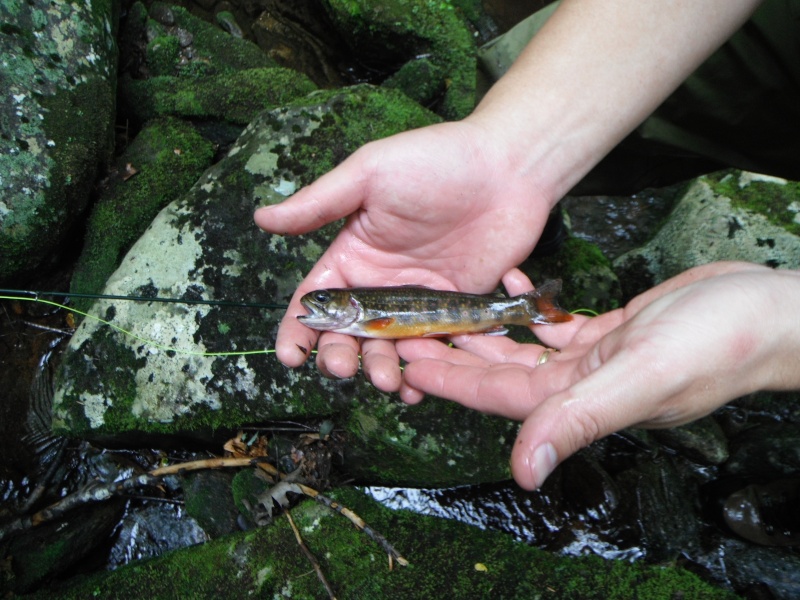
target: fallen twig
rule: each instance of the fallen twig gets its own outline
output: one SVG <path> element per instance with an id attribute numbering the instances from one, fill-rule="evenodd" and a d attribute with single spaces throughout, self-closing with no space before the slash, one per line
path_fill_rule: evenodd
<path id="1" fill-rule="evenodd" d="M 299 546 L 313 566 L 318 578 L 325 588 L 331 600 L 336 600 L 333 590 L 323 573 L 321 566 L 312 553 L 305 544 L 296 525 L 295 524 L 290 512 L 287 508 L 285 511 L 286 516 L 295 535 L 295 537 Z"/>
<path id="2" fill-rule="evenodd" d="M 302 490 L 304 494 L 309 496 L 349 519 L 355 526 L 383 548 L 388 555 L 391 569 L 393 559 L 402 566 L 408 566 L 408 561 L 398 553 L 388 541 L 383 536 L 368 525 L 355 513 L 346 507 L 311 488 L 302 484 L 295 484 Z"/>
<path id="3" fill-rule="evenodd" d="M 275 469 L 258 458 L 213 458 L 172 465 L 155 469 L 147 473 L 139 474 L 123 480 L 107 483 L 96 481 L 91 482 L 79 490 L 67 496 L 55 503 L 29 516 L 20 517 L 0 528 L 0 540 L 11 534 L 23 531 L 60 517 L 70 510 L 85 504 L 107 500 L 114 496 L 145 486 L 157 485 L 161 477 L 195 470 L 226 467 L 227 468 L 255 465 Z"/>

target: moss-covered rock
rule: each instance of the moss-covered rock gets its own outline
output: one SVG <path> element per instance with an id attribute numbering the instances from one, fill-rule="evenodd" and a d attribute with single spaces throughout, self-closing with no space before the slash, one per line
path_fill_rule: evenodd
<path id="1" fill-rule="evenodd" d="M 205 140 L 187 123 L 173 119 L 163 119 L 149 123 L 137 136 L 116 163 L 116 167 L 107 181 L 89 219 L 84 247 L 71 280 L 71 291 L 78 293 L 99 293 L 125 253 L 144 231 L 161 209 L 189 189 L 211 162 L 213 151 L 212 144 Z M 75 308 L 85 311 L 89 305 L 88 301 L 77 301 Z"/>
<path id="2" fill-rule="evenodd" d="M 13 2 L 0 3 L 0 64 L 0 191 L 0 281 L 27 274 L 58 254 L 58 248 L 89 203 L 90 194 L 98 172 L 108 159 L 112 148 L 116 59 L 114 2 L 106 1 L 86 3 Z"/>
<path id="3" fill-rule="evenodd" d="M 121 81 L 121 89 L 131 116 L 136 122 L 143 122 L 155 117 L 168 115 L 188 119 L 206 119 L 246 125 L 261 111 L 283 105 L 316 89 L 315 85 L 304 75 L 292 70 L 277 67 L 249 69 L 199 78 L 164 76 L 141 80 L 135 80 L 125 76 Z"/>
<path id="4" fill-rule="evenodd" d="M 411 564 L 407 567 L 396 566 L 390 571 L 385 552 L 342 516 L 309 500 L 292 510 L 294 521 L 338 598 L 492 598 L 671 599 L 675 598 L 712 599 L 735 598 L 733 594 L 707 584 L 688 571 L 675 566 L 649 566 L 588 556 L 578 558 L 558 557 L 514 541 L 509 535 L 484 531 L 456 522 L 386 509 L 355 490 L 341 489 L 334 494 L 335 499 L 361 516 L 369 526 L 384 535 Z M 272 526 L 235 535 L 79 580 L 70 585 L 40 593 L 41 597 L 79 598 L 96 597 L 139 598 L 208 597 L 234 590 L 241 596 L 323 598 L 328 596 L 297 543 L 286 518 L 279 518 Z"/>
<path id="5" fill-rule="evenodd" d="M 316 88 L 306 76 L 291 70 L 280 68 L 255 44 L 226 32 L 178 7 L 156 2 L 152 4 L 148 13 L 141 3 L 136 2 L 131 9 L 121 35 L 128 59 L 129 71 L 121 79 L 119 99 L 122 111 L 137 125 L 155 117 L 168 115 L 191 119 L 212 120 L 245 125 L 261 111 L 281 105 Z M 140 65 L 135 63 L 142 47 L 146 48 Z"/>
<path id="6" fill-rule="evenodd" d="M 276 63 L 271 59 L 254 43 L 235 36 L 195 16 L 181 7 L 154 1 L 149 10 L 150 20 L 145 23 L 144 31 L 137 34 L 148 37 L 146 64 L 156 66 L 156 71 L 152 75 L 167 75 L 195 77 L 232 72 L 248 69 L 276 67 Z M 164 40 L 168 37 L 177 41 L 178 53 L 171 48 L 177 44 Z M 141 23 L 133 23 L 134 28 L 141 29 Z"/>
<path id="7" fill-rule="evenodd" d="M 322 0 L 331 19 L 358 56 L 370 58 L 384 64 L 398 63 L 403 64 L 424 57 L 434 68 L 428 71 L 437 78 L 425 81 L 420 92 L 418 80 L 414 81 L 406 73 L 390 79 L 389 85 L 409 90 L 409 96 L 416 98 L 430 96 L 432 83 L 438 81 L 444 94 L 439 113 L 447 119 L 460 119 L 470 113 L 475 106 L 476 76 L 476 50 L 474 40 L 465 20 L 448 0 L 437 2 L 425 0 Z"/>
<path id="8" fill-rule="evenodd" d="M 587 309 L 600 313 L 606 312 L 620 306 L 621 293 L 619 281 L 608 259 L 596 245 L 576 237 L 569 236 L 558 251 L 546 257 L 529 259 L 522 268 L 536 284 L 548 279 L 562 279 L 562 291 L 558 302 L 567 310 Z"/>
<path id="9" fill-rule="evenodd" d="M 647 244 L 618 258 L 613 265 L 625 287 L 625 295 L 629 297 L 694 266 L 721 260 L 740 260 L 779 268 L 800 269 L 800 238 L 797 234 L 800 209 L 800 184 L 739 171 L 727 171 L 698 178 L 686 190 L 661 229 Z"/>
<path id="10" fill-rule="evenodd" d="M 507 459 L 517 424 L 486 416 L 434 399 L 413 408 L 375 390 L 360 377 L 342 382 L 323 379 L 313 364 L 294 370 L 285 368 L 270 354 L 282 309 L 99 300 L 71 340 L 63 359 L 56 393 L 54 423 L 60 432 L 92 438 L 185 432 L 195 436 L 262 420 L 328 417 L 349 432 L 347 469 L 356 477 L 388 483 L 439 485 L 507 478 Z M 263 113 L 245 131 L 224 160 L 209 169 L 185 197 L 162 210 L 109 279 L 105 294 L 258 302 L 283 306 L 331 240 L 337 226 L 291 239 L 262 233 L 252 222 L 252 212 L 258 205 L 276 202 L 326 172 L 367 141 L 438 120 L 398 91 L 363 86 L 339 91 L 318 92 L 289 106 Z"/>

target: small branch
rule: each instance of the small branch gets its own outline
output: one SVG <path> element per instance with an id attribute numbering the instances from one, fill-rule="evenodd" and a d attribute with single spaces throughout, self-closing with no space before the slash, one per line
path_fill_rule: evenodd
<path id="1" fill-rule="evenodd" d="M 232 468 L 255 465 L 268 472 L 274 471 L 277 475 L 277 470 L 260 458 L 213 458 L 166 466 L 116 482 L 106 483 L 92 482 L 70 495 L 32 515 L 18 518 L 0 528 L 0 541 L 11 534 L 23 531 L 60 517 L 70 510 L 85 504 L 104 501 L 112 497 L 141 487 L 157 485 L 161 477 L 196 470 L 216 468 Z"/>
<path id="2" fill-rule="evenodd" d="M 76 507 L 89 503 L 105 501 L 115 495 L 144 486 L 158 484 L 159 478 L 146 472 L 118 482 L 105 483 L 92 482 L 76 492 L 67 496 L 61 500 L 35 513 L 29 517 L 21 517 L 0 528 L 0 540 L 13 533 L 24 531 L 41 524 L 58 518 Z"/>
<path id="3" fill-rule="evenodd" d="M 278 474 L 277 470 L 266 462 L 261 458 L 212 458 L 176 464 L 158 468 L 149 472 L 150 474 L 158 477 L 192 471 L 205 469 L 226 468 L 233 468 L 251 466 L 258 466 L 264 470 L 271 474 Z"/>
<path id="4" fill-rule="evenodd" d="M 316 573 L 318 578 L 325 588 L 331 600 L 336 600 L 336 598 L 333 590 L 323 573 L 319 563 L 303 541 L 299 531 L 293 520 L 289 509 L 285 509 L 285 513 L 288 520 L 295 535 L 296 540 L 299 546 L 306 556 Z"/>
<path id="5" fill-rule="evenodd" d="M 408 566 L 408 561 L 403 557 L 399 553 L 383 536 L 366 524 L 357 514 L 333 500 L 311 488 L 302 484 L 295 484 L 301 489 L 303 493 L 328 507 L 349 519 L 355 526 L 383 548 L 389 557 L 390 565 L 390 570 L 393 560 L 402 566 Z"/>

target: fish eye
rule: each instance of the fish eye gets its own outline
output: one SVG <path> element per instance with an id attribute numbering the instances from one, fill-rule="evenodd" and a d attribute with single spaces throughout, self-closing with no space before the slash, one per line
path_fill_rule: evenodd
<path id="1" fill-rule="evenodd" d="M 326 290 L 319 290 L 313 293 L 313 297 L 315 301 L 321 304 L 327 304 L 331 299 L 331 294 Z"/>

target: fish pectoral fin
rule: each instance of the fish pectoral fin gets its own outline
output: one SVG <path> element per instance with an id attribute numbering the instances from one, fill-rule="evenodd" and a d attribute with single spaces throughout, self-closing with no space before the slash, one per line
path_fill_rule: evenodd
<path id="1" fill-rule="evenodd" d="M 366 331 L 381 331 L 392 325 L 396 319 L 393 317 L 381 317 L 368 320 L 362 323 L 362 328 Z"/>
<path id="2" fill-rule="evenodd" d="M 508 334 L 509 330 L 502 326 L 498 326 L 483 332 L 486 335 L 499 336 L 503 336 Z"/>

